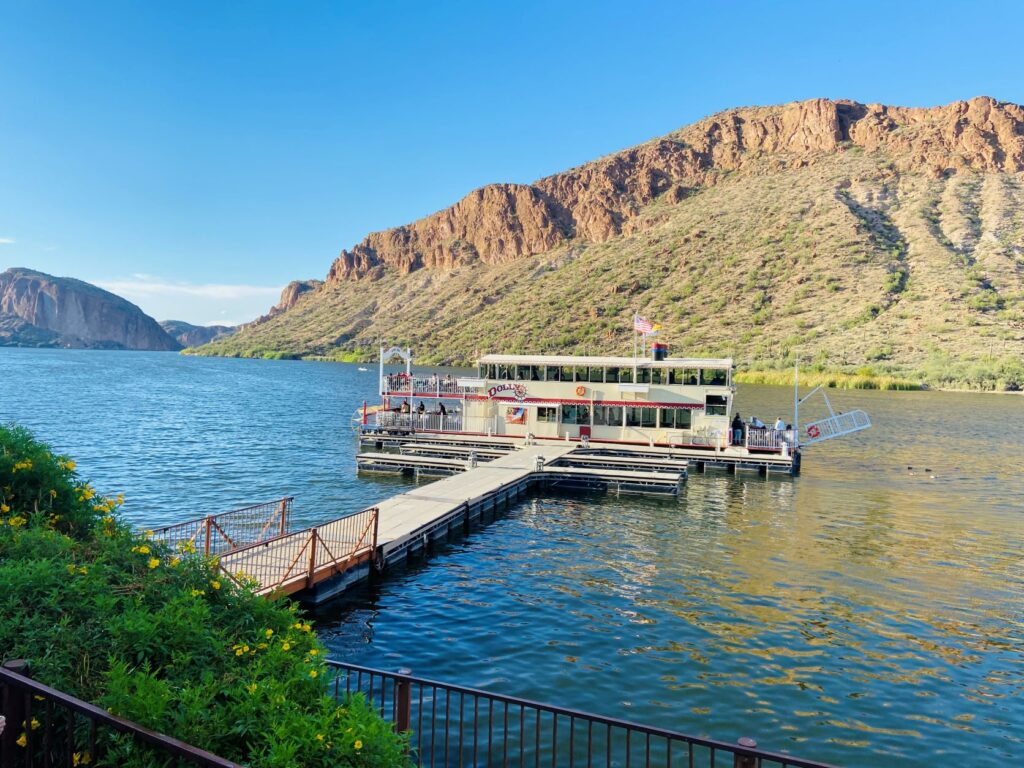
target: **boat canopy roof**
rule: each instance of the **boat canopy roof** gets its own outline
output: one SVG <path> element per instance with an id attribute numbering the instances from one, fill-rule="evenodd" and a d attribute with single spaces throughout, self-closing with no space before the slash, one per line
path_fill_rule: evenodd
<path id="1" fill-rule="evenodd" d="M 479 358 L 478 363 L 482 365 L 492 364 L 501 365 L 531 365 L 609 367 L 632 368 L 634 365 L 639 368 L 691 368 L 714 369 L 733 369 L 733 358 L 669 358 L 657 361 L 647 358 L 600 356 L 534 355 L 518 355 L 488 354 Z"/>

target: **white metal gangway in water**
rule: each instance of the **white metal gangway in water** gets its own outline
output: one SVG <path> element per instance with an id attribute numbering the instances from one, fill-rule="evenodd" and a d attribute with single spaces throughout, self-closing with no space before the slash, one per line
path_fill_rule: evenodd
<path id="1" fill-rule="evenodd" d="M 799 439 L 800 446 L 805 446 L 854 433 L 872 427 L 870 418 L 866 412 L 860 409 L 844 412 L 835 412 L 823 388 L 819 385 L 802 398 L 798 398 L 798 392 L 794 390 L 794 425 L 799 425 L 799 407 L 811 397 L 820 391 L 830 416 L 807 424 L 800 430 Z"/>

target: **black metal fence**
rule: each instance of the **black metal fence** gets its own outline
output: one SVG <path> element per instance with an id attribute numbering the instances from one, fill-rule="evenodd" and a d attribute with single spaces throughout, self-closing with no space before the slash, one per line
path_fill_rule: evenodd
<path id="1" fill-rule="evenodd" d="M 100 708 L 30 679 L 24 662 L 9 662 L 0 669 L 0 711 L 6 722 L 0 741 L 0 768 L 69 768 L 99 764 L 115 765 L 119 761 L 110 754 L 111 750 L 143 752 L 150 766 L 205 766 L 212 768 L 242 768 L 237 764 L 180 741 L 115 716 Z M 129 745 L 115 743 L 120 739 L 133 742 Z"/>
<path id="2" fill-rule="evenodd" d="M 400 731 L 411 730 L 412 757 L 416 765 L 434 768 L 493 766 L 524 768 L 670 768 L 674 766 L 692 768 L 828 768 L 827 764 L 758 749 L 755 740 L 745 737 L 732 744 L 485 691 L 413 677 L 405 670 L 390 672 L 330 660 L 335 671 L 334 694 L 337 699 L 360 692 Z"/>

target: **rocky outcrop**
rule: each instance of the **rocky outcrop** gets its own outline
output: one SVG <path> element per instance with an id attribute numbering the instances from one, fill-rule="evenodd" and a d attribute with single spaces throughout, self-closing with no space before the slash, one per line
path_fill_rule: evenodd
<path id="1" fill-rule="evenodd" d="M 181 345 L 186 348 L 199 346 L 220 338 L 230 335 L 237 330 L 234 326 L 213 325 L 209 326 L 198 326 L 179 320 L 166 320 L 159 323 L 164 330 Z"/>
<path id="2" fill-rule="evenodd" d="M 715 184 L 724 172 L 740 170 L 770 157 L 786 166 L 798 167 L 814 163 L 823 156 L 856 147 L 886 154 L 897 169 L 923 171 L 935 177 L 961 170 L 1021 172 L 1024 168 L 1024 107 L 981 97 L 935 108 L 910 108 L 817 99 L 777 106 L 734 109 L 711 116 L 673 134 L 527 185 L 491 185 L 474 191 L 453 206 L 414 223 L 369 235 L 363 242 L 341 253 L 328 272 L 328 283 L 373 276 L 386 267 L 405 274 L 420 268 L 451 268 L 475 262 L 496 264 L 544 252 L 573 237 L 599 243 L 637 228 L 639 210 L 656 199 L 683 200 L 691 190 Z"/>
<path id="3" fill-rule="evenodd" d="M 318 290 L 323 286 L 323 281 L 317 280 L 307 280 L 301 281 L 297 280 L 289 283 L 282 291 L 278 304 L 271 308 L 268 316 L 273 316 L 282 312 L 286 311 L 294 306 L 302 295 Z"/>
<path id="4" fill-rule="evenodd" d="M 18 340 L 30 337 L 49 346 L 85 347 L 164 351 L 181 349 L 181 345 L 167 334 L 158 323 L 133 304 L 124 299 L 90 284 L 75 279 L 55 277 L 24 268 L 12 268 L 0 274 L 0 315 L 8 316 L 5 326 L 16 330 Z M 17 343 L 13 332 L 6 343 Z M 20 318 L 24 325 L 17 324 L 12 318 Z"/>

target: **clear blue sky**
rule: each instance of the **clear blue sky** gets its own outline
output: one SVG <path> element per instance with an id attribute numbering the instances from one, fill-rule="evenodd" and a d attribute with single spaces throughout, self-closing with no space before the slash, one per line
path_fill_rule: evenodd
<path id="1" fill-rule="evenodd" d="M 248 320 L 272 304 L 277 290 L 290 279 L 323 277 L 336 253 L 373 231 L 414 220 L 491 181 L 526 182 L 659 135 L 723 108 L 824 96 L 906 105 L 933 105 L 983 94 L 1024 103 L 1024 2 L 697 3 L 627 2 L 317 2 L 1 2 L 0 7 L 0 267 L 26 266 L 114 286 L 160 320 L 171 314 L 198 323 Z"/>

